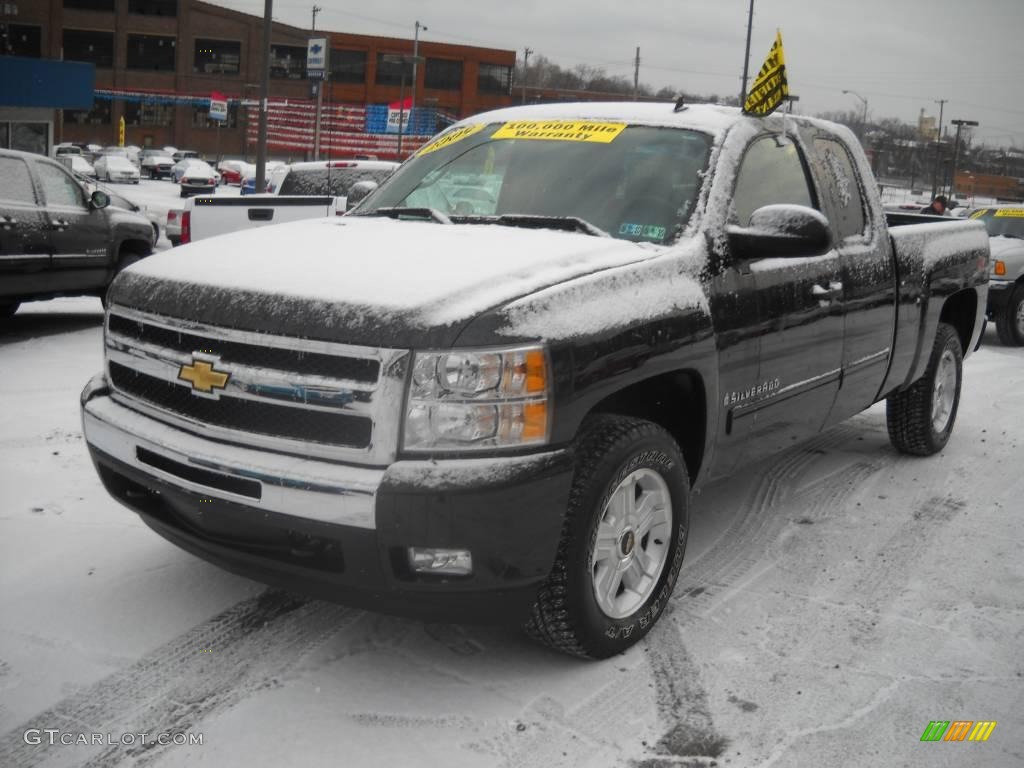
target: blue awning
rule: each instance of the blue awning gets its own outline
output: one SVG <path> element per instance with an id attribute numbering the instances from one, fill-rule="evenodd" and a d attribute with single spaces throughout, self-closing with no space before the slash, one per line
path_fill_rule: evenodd
<path id="1" fill-rule="evenodd" d="M 95 66 L 89 63 L 18 57 L 0 56 L 0 106 L 13 107 L 41 107 L 71 109 L 91 109 L 93 105 L 95 81 Z"/>

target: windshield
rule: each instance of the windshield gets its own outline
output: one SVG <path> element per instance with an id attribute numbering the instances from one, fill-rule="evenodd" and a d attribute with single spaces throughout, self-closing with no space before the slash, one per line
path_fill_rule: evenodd
<path id="1" fill-rule="evenodd" d="M 356 211 L 361 216 L 382 208 L 431 208 L 458 223 L 499 216 L 551 217 L 579 219 L 615 237 L 628 240 L 661 243 L 671 242 L 689 219 L 708 160 L 711 136 L 682 129 L 628 126 L 623 123 L 590 123 L 555 121 L 519 121 L 503 124 L 462 126 L 426 145 Z"/>
<path id="2" fill-rule="evenodd" d="M 982 209 L 971 214 L 971 218 L 983 221 L 990 237 L 1001 236 L 1012 237 L 1024 239 L 1024 207 L 1020 208 Z"/>

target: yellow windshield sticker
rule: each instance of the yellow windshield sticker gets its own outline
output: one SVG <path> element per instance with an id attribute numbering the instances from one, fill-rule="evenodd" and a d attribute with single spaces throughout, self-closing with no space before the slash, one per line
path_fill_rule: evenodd
<path id="1" fill-rule="evenodd" d="M 981 209 L 970 214 L 970 219 L 976 219 L 981 217 L 988 213 L 988 209 Z"/>
<path id="2" fill-rule="evenodd" d="M 417 153 L 418 156 L 427 154 L 442 149 L 473 135 L 483 130 L 487 125 L 482 123 L 471 125 L 463 126 L 443 135 L 421 148 Z"/>
<path id="3" fill-rule="evenodd" d="M 503 125 L 491 138 L 496 139 L 528 139 L 585 142 L 610 143 L 626 128 L 626 123 L 607 123 L 580 121 L 511 121 Z"/>
<path id="4" fill-rule="evenodd" d="M 1012 217 L 1016 218 L 1020 217 L 1024 217 L 1024 208 L 1019 208 L 1015 209 L 999 209 L 995 211 L 994 216 L 997 217 Z"/>

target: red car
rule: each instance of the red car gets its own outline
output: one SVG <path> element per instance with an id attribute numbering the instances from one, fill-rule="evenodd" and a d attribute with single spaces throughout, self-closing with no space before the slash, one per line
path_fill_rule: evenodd
<path id="1" fill-rule="evenodd" d="M 221 184 L 240 185 L 244 176 L 255 176 L 255 168 L 250 164 L 243 161 L 232 160 L 222 161 L 216 169 L 221 173 Z"/>

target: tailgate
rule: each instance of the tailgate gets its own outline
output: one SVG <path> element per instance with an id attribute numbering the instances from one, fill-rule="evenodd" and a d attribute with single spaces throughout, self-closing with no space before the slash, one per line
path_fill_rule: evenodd
<path id="1" fill-rule="evenodd" d="M 303 197 L 253 196 L 224 198 L 199 196 L 187 200 L 185 211 L 190 211 L 190 223 L 191 241 L 203 239 L 246 229 L 332 215 L 336 209 L 336 198 L 325 196 Z"/>

